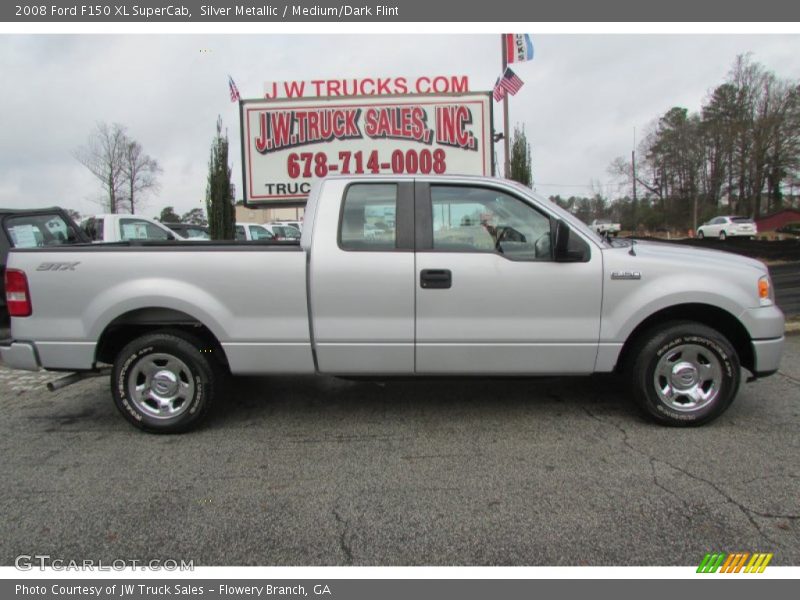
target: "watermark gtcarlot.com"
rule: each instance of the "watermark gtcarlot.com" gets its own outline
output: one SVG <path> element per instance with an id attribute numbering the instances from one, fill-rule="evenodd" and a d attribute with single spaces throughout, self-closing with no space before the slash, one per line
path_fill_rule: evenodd
<path id="1" fill-rule="evenodd" d="M 64 559 L 41 554 L 20 555 L 15 558 L 14 564 L 15 568 L 21 571 L 41 570 L 66 571 L 120 571 L 133 570 L 174 571 L 178 572 L 189 571 L 194 571 L 194 560 L 174 559 L 154 559 L 150 560 L 130 559 L 97 560 L 91 559 Z"/>

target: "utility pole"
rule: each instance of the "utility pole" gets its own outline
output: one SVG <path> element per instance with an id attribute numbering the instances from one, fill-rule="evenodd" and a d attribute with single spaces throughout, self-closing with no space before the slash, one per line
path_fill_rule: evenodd
<path id="1" fill-rule="evenodd" d="M 506 92 L 503 97 L 504 129 L 504 170 L 503 177 L 508 178 L 510 174 L 510 151 L 509 128 L 509 114 L 508 93 Z M 501 34 L 501 49 L 502 65 L 501 78 L 505 73 L 506 69 L 508 65 L 507 60 L 506 47 L 505 38 L 506 34 Z"/>
<path id="2" fill-rule="evenodd" d="M 633 191 L 632 210 L 632 216 L 634 232 L 638 230 L 637 213 L 637 187 L 636 172 L 635 155 L 636 133 L 635 126 L 634 128 L 633 133 L 633 148 L 631 154 L 632 176 Z"/>

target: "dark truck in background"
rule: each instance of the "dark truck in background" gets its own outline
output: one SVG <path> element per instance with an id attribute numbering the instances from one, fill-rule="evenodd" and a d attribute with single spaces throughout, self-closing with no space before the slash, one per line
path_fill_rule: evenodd
<path id="1" fill-rule="evenodd" d="M 6 306 L 5 281 L 5 272 L 8 255 L 11 248 L 26 248 L 59 246 L 67 244 L 90 243 L 91 241 L 74 222 L 65 210 L 59 207 L 36 209 L 20 209 L 0 208 L 0 328 L 9 328 L 9 316 Z"/>

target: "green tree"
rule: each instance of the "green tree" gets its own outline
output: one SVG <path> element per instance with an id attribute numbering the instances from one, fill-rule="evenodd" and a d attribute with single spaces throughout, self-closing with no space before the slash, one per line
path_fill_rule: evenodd
<path id="1" fill-rule="evenodd" d="M 216 128 L 216 135 L 211 146 L 206 196 L 206 206 L 208 217 L 209 233 L 212 240 L 233 240 L 235 236 L 235 222 L 234 189 L 231 183 L 231 170 L 228 164 L 228 143 L 227 132 L 222 132 L 222 118 L 218 117 Z"/>
<path id="2" fill-rule="evenodd" d="M 510 154 L 510 171 L 508 178 L 532 188 L 532 158 L 530 146 L 527 140 L 524 127 L 520 128 L 515 125 L 514 134 L 512 140 Z"/>
<path id="3" fill-rule="evenodd" d="M 195 225 L 200 225 L 204 226 L 208 225 L 208 221 L 205 216 L 204 212 L 202 208 L 194 208 L 184 214 L 181 218 L 181 222 L 190 224 Z"/>
<path id="4" fill-rule="evenodd" d="M 181 222 L 179 215 L 175 212 L 173 206 L 168 206 L 163 208 L 158 219 L 161 223 L 177 223 Z"/>

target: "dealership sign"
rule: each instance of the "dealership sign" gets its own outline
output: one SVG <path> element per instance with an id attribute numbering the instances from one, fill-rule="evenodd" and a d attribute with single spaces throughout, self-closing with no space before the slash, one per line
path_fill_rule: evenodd
<path id="1" fill-rule="evenodd" d="M 264 83 L 264 98 L 269 99 L 317 97 L 364 96 L 383 95 L 428 94 L 465 93 L 469 92 L 469 80 L 467 75 L 429 75 L 414 77 L 374 77 L 280 81 L 268 81 Z"/>
<path id="2" fill-rule="evenodd" d="M 307 198 L 312 180 L 330 175 L 393 174 L 463 174 L 492 175 L 492 137 L 491 94 L 486 92 L 451 95 L 424 95 L 299 98 L 275 100 L 245 100 L 240 103 L 243 148 L 244 198 L 246 204 L 299 204 Z"/>

